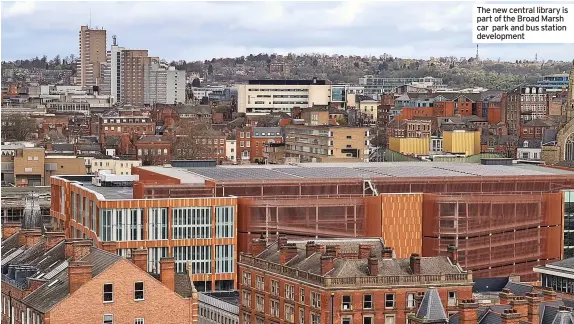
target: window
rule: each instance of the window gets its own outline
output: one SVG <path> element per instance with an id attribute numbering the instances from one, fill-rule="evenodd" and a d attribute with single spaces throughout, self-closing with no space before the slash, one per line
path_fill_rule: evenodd
<path id="1" fill-rule="evenodd" d="M 247 307 L 251 307 L 251 295 L 249 291 L 242 290 L 242 305 L 246 306 Z"/>
<path id="2" fill-rule="evenodd" d="M 243 312 L 243 323 L 246 324 L 250 324 L 251 322 L 251 315 L 249 313 L 245 312 L 244 314 Z"/>
<path id="3" fill-rule="evenodd" d="M 256 311 L 260 312 L 264 312 L 265 310 L 265 306 L 264 297 L 260 295 L 256 295 Z"/>
<path id="4" fill-rule="evenodd" d="M 408 293 L 407 296 L 407 308 L 414 308 L 415 306 L 415 294 L 413 293 Z"/>
<path id="5" fill-rule="evenodd" d="M 395 295 L 393 294 L 385 294 L 385 308 L 390 309 L 394 308 L 395 306 Z"/>
<path id="6" fill-rule="evenodd" d="M 285 298 L 289 300 L 294 300 L 294 287 L 295 286 L 286 284 L 285 287 Z"/>
<path id="7" fill-rule="evenodd" d="M 320 316 L 319 314 L 311 313 L 311 324 L 319 324 L 321 323 Z"/>
<path id="8" fill-rule="evenodd" d="M 300 288 L 299 298 L 300 302 L 301 303 L 305 304 L 305 292 L 304 288 Z"/>
<path id="9" fill-rule="evenodd" d="M 346 317 L 344 318 L 342 318 L 342 324 L 351 324 L 352 322 L 352 318 Z"/>
<path id="10" fill-rule="evenodd" d="M 143 318 L 136 318 L 134 324 L 145 324 L 145 323 Z"/>
<path id="11" fill-rule="evenodd" d="M 285 304 L 285 320 L 291 323 L 295 322 L 294 321 L 294 306 L 289 304 Z"/>
<path id="12" fill-rule="evenodd" d="M 352 136 L 349 135 L 345 137 L 348 139 L 352 139 Z"/>
<path id="13" fill-rule="evenodd" d="M 109 283 L 108 284 L 104 284 L 103 289 L 103 300 L 105 303 L 108 302 L 113 302 L 113 284 Z"/>
<path id="14" fill-rule="evenodd" d="M 448 306 L 456 306 L 457 304 L 457 295 L 456 291 L 449 291 L 448 294 Z"/>
<path id="15" fill-rule="evenodd" d="M 305 322 L 305 312 L 303 308 L 299 308 L 299 322 L 300 324 L 304 324 Z"/>
<path id="16" fill-rule="evenodd" d="M 252 285 L 251 284 L 251 273 L 247 272 L 243 272 L 243 285 L 248 286 Z"/>
<path id="17" fill-rule="evenodd" d="M 279 294 L 279 282 L 275 280 L 271 280 L 271 294 L 274 295 L 278 296 Z"/>
<path id="18" fill-rule="evenodd" d="M 103 319 L 103 323 L 106 324 L 113 324 L 113 314 L 105 314 Z"/>
<path id="19" fill-rule="evenodd" d="M 384 324 L 395 324 L 395 315 L 387 314 L 385 314 L 385 320 Z"/>
<path id="20" fill-rule="evenodd" d="M 374 324 L 373 319 L 373 317 L 371 316 L 364 316 L 363 319 L 363 324 Z"/>
<path id="21" fill-rule="evenodd" d="M 234 270 L 233 266 L 234 264 L 233 260 L 234 260 L 234 245 L 216 245 L 216 273 L 232 273 Z"/>
<path id="22" fill-rule="evenodd" d="M 348 310 L 352 309 L 352 303 L 351 296 L 348 295 L 344 295 L 342 298 L 342 309 L 344 310 Z"/>
<path id="23" fill-rule="evenodd" d="M 279 317 L 279 301 L 277 300 L 270 300 L 271 308 L 271 316 L 275 317 Z"/>
<path id="24" fill-rule="evenodd" d="M 364 295 L 363 298 L 363 309 L 372 309 L 373 307 L 373 299 L 372 295 Z"/>
<path id="25" fill-rule="evenodd" d="M 224 206 L 222 207 L 216 207 L 216 238 L 234 238 L 234 206 Z"/>
<path id="26" fill-rule="evenodd" d="M 144 300 L 144 283 L 142 282 L 135 282 L 134 287 L 134 298 L 137 302 L 138 301 Z"/>
<path id="27" fill-rule="evenodd" d="M 256 276 L 256 288 L 259 290 L 265 290 L 264 277 L 260 276 Z"/>
<path id="28" fill-rule="evenodd" d="M 320 308 L 321 307 L 320 294 L 315 292 L 312 292 L 311 295 L 311 302 L 312 306 L 316 308 Z"/>

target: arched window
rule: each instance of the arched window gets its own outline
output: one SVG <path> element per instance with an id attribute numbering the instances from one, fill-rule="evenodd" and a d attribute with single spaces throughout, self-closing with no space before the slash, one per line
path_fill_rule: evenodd
<path id="1" fill-rule="evenodd" d="M 566 140 L 565 145 L 565 154 L 564 159 L 567 161 L 574 161 L 574 133 L 571 133 Z"/>

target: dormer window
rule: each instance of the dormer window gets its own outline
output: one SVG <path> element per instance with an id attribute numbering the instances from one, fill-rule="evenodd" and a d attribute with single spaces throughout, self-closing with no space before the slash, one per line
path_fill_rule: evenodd
<path id="1" fill-rule="evenodd" d="M 523 143 L 523 147 L 526 148 L 528 148 L 528 143 L 529 145 L 528 141 L 524 141 Z"/>

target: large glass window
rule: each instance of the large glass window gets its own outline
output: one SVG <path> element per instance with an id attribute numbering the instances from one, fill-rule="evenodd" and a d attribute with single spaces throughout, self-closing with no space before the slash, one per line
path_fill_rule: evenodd
<path id="1" fill-rule="evenodd" d="M 234 238 L 234 206 L 225 206 L 223 207 L 216 207 L 216 238 Z"/>
<path id="2" fill-rule="evenodd" d="M 211 207 L 192 207 L 190 208 L 176 208 L 172 209 L 173 215 L 173 239 L 207 238 L 211 238 Z"/>
<path id="3" fill-rule="evenodd" d="M 187 272 L 187 262 L 192 260 L 192 274 L 207 274 L 211 273 L 211 263 L 212 261 L 211 246 L 179 246 L 173 248 L 173 256 L 175 260 L 177 272 Z"/>
<path id="4" fill-rule="evenodd" d="M 144 240 L 143 227 L 143 209 L 103 209 L 101 213 L 100 237 L 102 241 L 127 241 Z"/>
<path id="5" fill-rule="evenodd" d="M 232 245 L 216 245 L 216 273 L 233 273 L 234 246 Z"/>
<path id="6" fill-rule="evenodd" d="M 168 240 L 168 208 L 149 208 L 148 211 L 148 221 L 149 225 L 148 232 L 148 240 Z"/>
<path id="7" fill-rule="evenodd" d="M 160 267 L 159 262 L 161 258 L 168 257 L 168 248 L 166 247 L 162 247 L 160 248 L 149 248 L 148 251 L 148 272 L 156 273 L 159 274 L 160 272 Z"/>

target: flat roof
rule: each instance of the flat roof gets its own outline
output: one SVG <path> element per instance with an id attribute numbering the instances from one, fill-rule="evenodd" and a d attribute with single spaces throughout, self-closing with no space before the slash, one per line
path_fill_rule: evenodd
<path id="1" fill-rule="evenodd" d="M 187 168 L 141 167 L 145 169 L 172 177 L 181 179 L 183 183 L 202 183 L 206 180 L 241 180 L 288 179 L 292 180 L 299 179 L 372 179 L 376 178 L 449 177 L 491 177 L 514 176 L 552 176 L 567 175 L 574 176 L 574 171 L 570 171 L 533 165 L 486 165 L 467 163 L 430 162 L 371 162 L 367 163 L 306 163 L 295 165 L 248 165 Z"/>
<path id="2" fill-rule="evenodd" d="M 94 191 L 103 195 L 106 200 L 116 200 L 133 199 L 133 187 L 102 187 L 96 186 L 90 183 L 82 182 L 82 186 L 90 190 Z"/>

